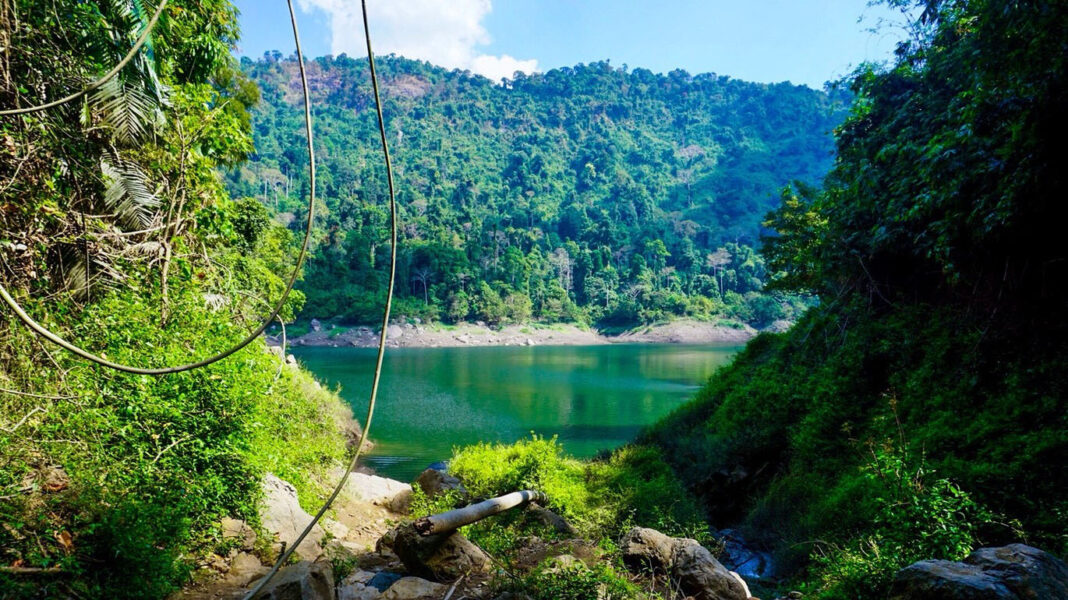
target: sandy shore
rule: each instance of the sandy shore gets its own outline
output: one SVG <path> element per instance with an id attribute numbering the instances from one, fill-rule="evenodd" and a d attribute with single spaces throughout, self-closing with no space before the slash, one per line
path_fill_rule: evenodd
<path id="1" fill-rule="evenodd" d="M 691 344 L 714 343 L 744 343 L 759 333 L 749 326 L 738 328 L 706 322 L 683 320 L 668 323 L 643 326 L 614 335 L 605 335 L 593 329 L 583 329 L 573 325 L 510 325 L 497 330 L 484 325 L 465 323 L 454 326 L 415 324 L 391 325 L 387 333 L 388 347 L 395 347 L 535 346 L 593 345 L 615 343 L 678 343 Z M 346 328 L 323 324 L 319 329 L 287 339 L 287 343 L 292 346 L 357 347 L 375 347 L 378 342 L 377 331 L 367 327 Z M 269 336 L 268 343 L 276 346 L 279 342 L 278 336 Z"/>

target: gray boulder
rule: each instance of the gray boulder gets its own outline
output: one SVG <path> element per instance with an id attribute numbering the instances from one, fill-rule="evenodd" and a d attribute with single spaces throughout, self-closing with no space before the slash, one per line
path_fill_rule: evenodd
<path id="1" fill-rule="evenodd" d="M 708 550 L 692 539 L 676 539 L 674 547 L 672 577 L 683 593 L 697 600 L 748 600 L 749 596 L 748 589 L 740 577 L 732 573 L 716 560 Z"/>
<path id="2" fill-rule="evenodd" d="M 441 600 L 449 589 L 444 585 L 415 577 L 404 577 L 395 583 L 381 596 L 382 600 Z"/>
<path id="3" fill-rule="evenodd" d="M 1068 599 L 1068 565 L 1050 553 L 1022 544 L 1013 544 L 1003 547 L 978 549 L 961 562 L 930 560 L 918 562 L 898 572 L 892 587 L 891 600 L 1007 600 Z"/>
<path id="4" fill-rule="evenodd" d="M 226 581 L 241 587 L 247 586 L 250 582 L 259 578 L 268 572 L 269 568 L 261 564 L 259 559 L 251 553 L 241 552 L 232 559 L 229 570 L 226 576 Z"/>
<path id="5" fill-rule="evenodd" d="M 491 561 L 487 554 L 457 531 L 438 535 L 420 536 L 411 524 L 396 527 L 392 541 L 392 550 L 399 558 L 409 572 L 420 577 L 440 582 L 451 582 L 468 573 L 488 571 Z"/>
<path id="6" fill-rule="evenodd" d="M 381 597 L 382 593 L 379 589 L 369 584 L 376 574 L 372 572 L 358 569 L 344 578 L 337 587 L 338 600 L 377 600 Z"/>
<path id="7" fill-rule="evenodd" d="M 231 541 L 239 545 L 240 548 L 246 550 L 252 549 L 256 539 L 256 535 L 254 531 L 245 521 L 231 518 L 223 518 L 220 525 L 222 536 L 225 541 Z"/>
<path id="8" fill-rule="evenodd" d="M 369 503 L 396 511 L 406 502 L 411 492 L 411 486 L 402 482 L 374 475 L 357 472 L 351 473 L 342 493 L 349 498 L 357 501 Z"/>
<path id="9" fill-rule="evenodd" d="M 620 545 L 624 563 L 631 571 L 640 572 L 666 573 L 684 594 L 698 600 L 748 600 L 749 593 L 744 581 L 736 574 L 729 571 L 713 557 L 711 553 L 695 540 L 684 538 L 672 538 L 652 529 L 644 528 L 632 528 L 623 538 Z"/>
<path id="10" fill-rule="evenodd" d="M 467 497 L 467 491 L 462 484 L 459 479 L 440 470 L 429 468 L 420 473 L 413 485 L 418 485 L 427 496 L 432 498 L 438 495 L 451 491 L 457 492 L 462 497 Z"/>
<path id="11" fill-rule="evenodd" d="M 633 572 L 642 572 L 665 573 L 670 570 L 673 558 L 675 539 L 652 529 L 636 527 L 626 533 L 620 543 L 620 547 L 624 564 Z"/>
<path id="12" fill-rule="evenodd" d="M 577 532 L 571 524 L 565 519 L 559 515 L 547 509 L 531 504 L 526 508 L 526 513 L 530 518 L 544 526 L 550 528 L 557 533 L 569 536 L 576 536 Z"/>
<path id="13" fill-rule="evenodd" d="M 296 491 L 292 485 L 272 474 L 267 473 L 263 482 L 264 497 L 260 507 L 260 520 L 264 529 L 275 535 L 278 542 L 283 542 L 289 547 L 313 518 L 300 507 Z M 321 542 L 325 534 L 324 530 L 316 525 L 294 553 L 302 560 L 313 561 L 322 554 Z"/>
<path id="14" fill-rule="evenodd" d="M 330 563 L 324 561 L 312 562 L 305 561 L 282 568 L 264 589 L 255 596 L 254 600 L 335 600 L 335 593 L 333 573 Z"/>

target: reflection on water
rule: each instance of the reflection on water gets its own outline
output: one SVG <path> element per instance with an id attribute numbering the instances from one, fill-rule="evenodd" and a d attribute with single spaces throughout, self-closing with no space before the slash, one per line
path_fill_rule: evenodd
<path id="1" fill-rule="evenodd" d="M 511 442 L 533 433 L 558 436 L 569 452 L 584 458 L 631 440 L 640 430 L 690 398 L 697 387 L 737 352 L 737 346 L 688 346 L 639 344 L 577 347 L 500 347 L 389 350 L 386 355 L 382 384 L 371 437 L 377 445 L 365 462 L 386 475 L 408 481 L 432 462 L 448 458 L 454 447 L 485 441 Z M 339 387 L 362 420 L 373 371 L 374 350 L 357 348 L 295 348 L 297 357 L 326 384 Z"/>

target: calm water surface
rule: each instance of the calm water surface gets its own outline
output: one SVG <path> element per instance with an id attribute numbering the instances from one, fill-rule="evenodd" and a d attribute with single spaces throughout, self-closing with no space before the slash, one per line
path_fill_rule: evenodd
<path id="1" fill-rule="evenodd" d="M 653 422 L 686 401 L 717 368 L 727 363 L 740 347 L 637 344 L 572 347 L 404 348 L 387 350 L 381 388 L 371 433 L 376 446 L 365 462 L 384 475 L 410 481 L 430 463 L 450 457 L 453 447 L 488 441 L 512 442 L 533 432 L 547 436 L 558 435 L 565 448 L 576 456 L 587 457 L 630 441 L 642 427 Z M 294 353 L 308 369 L 330 386 L 338 386 L 362 422 L 373 371 L 374 349 L 357 348 L 294 348 Z"/>

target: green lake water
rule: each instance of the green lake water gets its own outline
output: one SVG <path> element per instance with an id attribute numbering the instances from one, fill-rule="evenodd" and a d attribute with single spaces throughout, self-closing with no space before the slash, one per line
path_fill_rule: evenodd
<path id="1" fill-rule="evenodd" d="M 727 363 L 740 348 L 736 346 L 634 344 L 593 346 L 549 347 L 405 348 L 387 350 L 379 399 L 370 436 L 377 445 L 364 462 L 384 475 L 408 482 L 432 462 L 448 459 L 454 447 L 485 441 L 513 442 L 534 433 L 558 437 L 569 453 L 584 458 L 631 441 L 643 426 L 652 423 L 692 397 L 695 391 L 717 368 Z M 327 386 L 338 386 L 362 423 L 373 371 L 375 350 L 360 348 L 294 348 L 294 355 Z"/>

